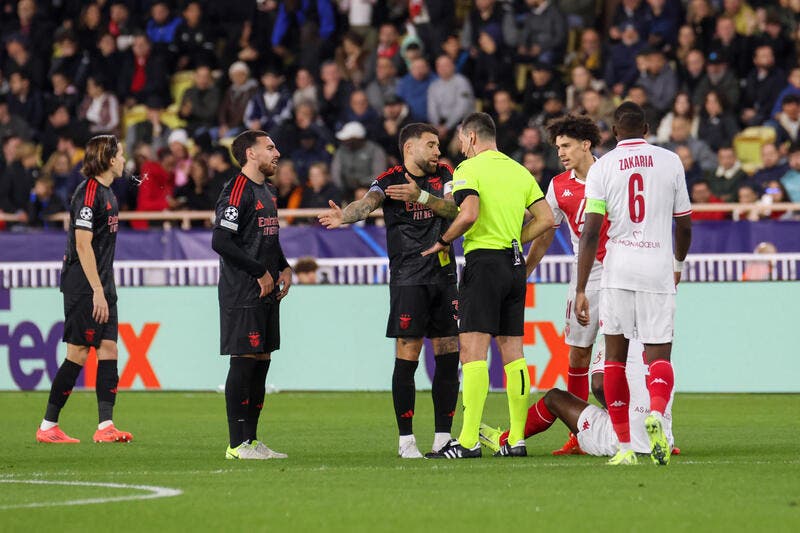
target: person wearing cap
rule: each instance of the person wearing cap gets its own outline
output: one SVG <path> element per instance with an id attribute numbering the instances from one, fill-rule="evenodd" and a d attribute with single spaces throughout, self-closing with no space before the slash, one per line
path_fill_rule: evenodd
<path id="1" fill-rule="evenodd" d="M 333 182 L 344 191 L 346 197 L 355 197 L 360 190 L 365 190 L 369 187 L 375 176 L 380 174 L 386 167 L 386 154 L 378 144 L 366 138 L 366 131 L 363 125 L 355 121 L 347 123 L 337 132 L 336 137 L 341 143 L 333 158 L 331 172 Z"/>
<path id="2" fill-rule="evenodd" d="M 712 50 L 708 55 L 706 59 L 706 76 L 701 79 L 694 92 L 693 97 L 693 104 L 698 107 L 703 106 L 706 96 L 710 91 L 714 90 L 721 94 L 732 109 L 736 109 L 740 98 L 739 81 L 728 65 L 730 59 L 723 50 Z"/>

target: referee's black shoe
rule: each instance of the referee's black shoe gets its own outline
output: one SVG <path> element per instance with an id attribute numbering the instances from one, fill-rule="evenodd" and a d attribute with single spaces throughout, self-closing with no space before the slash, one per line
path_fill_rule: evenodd
<path id="1" fill-rule="evenodd" d="M 471 448 L 472 449 L 464 447 L 455 439 L 451 439 L 447 444 L 438 451 L 425 454 L 425 458 L 432 459 L 454 459 L 477 458 L 482 457 L 482 453 L 480 443 L 476 443 L 475 447 Z"/>
<path id="2" fill-rule="evenodd" d="M 496 457 L 526 457 L 527 453 L 526 446 L 524 441 L 520 441 L 515 445 L 513 446 L 508 443 L 504 444 L 494 455 Z"/>

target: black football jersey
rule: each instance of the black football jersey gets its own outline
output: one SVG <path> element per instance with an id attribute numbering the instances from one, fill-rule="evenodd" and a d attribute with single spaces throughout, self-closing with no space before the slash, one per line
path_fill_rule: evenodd
<path id="1" fill-rule="evenodd" d="M 276 190 L 267 182 L 261 186 L 250 180 L 242 173 L 225 185 L 216 204 L 216 222 L 214 228 L 232 232 L 234 243 L 250 257 L 261 263 L 277 282 L 283 255 L 279 241 L 279 225 Z M 256 279 L 245 271 L 231 264 L 220 257 L 220 277 L 218 287 L 220 305 L 224 307 L 250 307 L 256 305 L 259 301 L 260 288 Z M 276 283 L 275 291 L 265 298 L 274 301 L 279 290 Z"/>
<path id="2" fill-rule="evenodd" d="M 422 285 L 456 283 L 455 258 L 451 247 L 448 255 L 441 256 L 437 254 L 425 257 L 421 256 L 421 252 L 434 245 L 438 239 L 449 227 L 450 221 L 438 216 L 427 206 L 416 202 L 405 202 L 393 200 L 386 196 L 383 203 L 383 210 L 386 227 L 388 256 L 390 260 L 391 285 Z M 380 190 L 385 196 L 385 191 L 388 186 L 406 184 L 406 173 L 415 181 L 420 189 L 427 192 L 432 196 L 443 198 L 446 184 L 452 182 L 452 169 L 444 164 L 439 164 L 435 173 L 420 177 L 412 175 L 404 166 L 396 166 L 383 173 L 373 182 L 370 190 Z"/>
<path id="3" fill-rule="evenodd" d="M 88 178 L 78 185 L 71 200 L 69 232 L 63 261 L 60 287 L 62 292 L 75 293 L 93 293 L 92 289 L 87 279 L 79 260 L 76 247 L 76 231 L 92 231 L 92 244 L 98 272 L 107 300 L 112 304 L 116 299 L 116 291 L 113 268 L 113 264 L 119 220 L 118 203 L 113 191 L 94 178 Z"/>

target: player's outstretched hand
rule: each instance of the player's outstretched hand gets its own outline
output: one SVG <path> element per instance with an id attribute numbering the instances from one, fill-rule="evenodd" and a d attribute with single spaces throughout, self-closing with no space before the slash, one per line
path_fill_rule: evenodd
<path id="1" fill-rule="evenodd" d="M 331 200 L 329 200 L 330 209 L 318 215 L 318 219 L 321 225 L 322 225 L 328 229 L 333 229 L 339 227 L 343 224 L 343 213 L 341 208 L 336 203 Z"/>
<path id="2" fill-rule="evenodd" d="M 590 321 L 589 302 L 584 292 L 578 292 L 576 295 L 574 311 L 579 324 L 585 327 L 589 325 Z"/>
<path id="3" fill-rule="evenodd" d="M 287 267 L 280 273 L 277 282 L 279 289 L 279 293 L 277 297 L 278 301 L 284 298 L 288 293 L 290 287 L 292 283 L 292 269 Z"/>
<path id="4" fill-rule="evenodd" d="M 392 185 L 386 188 L 386 195 L 390 198 L 397 201 L 412 202 L 417 201 L 420 195 L 421 191 L 414 180 L 410 177 L 408 173 L 404 173 L 407 183 L 399 185 Z"/>
<path id="5" fill-rule="evenodd" d="M 270 273 L 267 271 L 262 277 L 257 280 L 260 287 L 260 292 L 259 297 L 263 298 L 268 295 L 271 294 L 274 288 L 274 281 Z"/>
<path id="6" fill-rule="evenodd" d="M 422 256 L 428 256 L 439 252 L 448 248 L 449 247 L 445 246 L 438 242 L 436 242 L 433 246 L 426 250 L 421 253 Z"/>
<path id="7" fill-rule="evenodd" d="M 107 322 L 109 317 L 109 308 L 103 290 L 95 290 L 93 294 L 93 309 L 92 316 L 95 321 L 100 324 L 103 324 Z"/>

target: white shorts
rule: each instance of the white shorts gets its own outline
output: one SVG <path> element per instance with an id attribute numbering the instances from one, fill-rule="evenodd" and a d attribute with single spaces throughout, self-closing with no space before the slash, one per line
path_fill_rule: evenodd
<path id="1" fill-rule="evenodd" d="M 589 405 L 580 414 L 577 425 L 578 430 L 577 439 L 582 450 L 589 455 L 598 456 L 613 456 L 618 452 L 619 442 L 611 422 L 610 417 L 606 411 L 594 405 Z"/>
<path id="2" fill-rule="evenodd" d="M 565 335 L 565 341 L 567 345 L 584 348 L 590 347 L 594 344 L 597 337 L 599 326 L 599 312 L 600 290 L 586 290 L 585 294 L 589 302 L 590 324 L 585 327 L 579 324 L 576 315 L 574 307 L 575 303 L 576 287 L 573 283 L 570 283 L 567 299 Z"/>
<path id="3" fill-rule="evenodd" d="M 600 294 L 600 326 L 602 333 L 609 335 L 623 335 L 629 339 L 637 339 L 644 344 L 661 344 L 673 342 L 675 299 L 675 294 L 637 292 L 623 289 L 603 288 Z"/>

